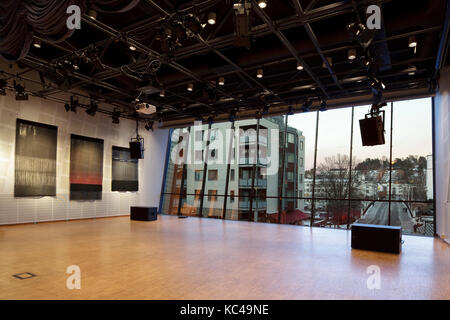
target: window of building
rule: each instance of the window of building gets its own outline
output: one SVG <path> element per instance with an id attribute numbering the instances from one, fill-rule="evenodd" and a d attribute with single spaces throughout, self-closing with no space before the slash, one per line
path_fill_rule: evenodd
<path id="1" fill-rule="evenodd" d="M 299 184 L 303 184 L 303 174 L 300 174 L 299 177 Z"/>
<path id="2" fill-rule="evenodd" d="M 216 199 L 217 190 L 208 190 L 208 201 L 210 202 L 214 202 Z"/>
<path id="3" fill-rule="evenodd" d="M 204 133 L 204 131 L 202 130 L 198 130 L 196 131 L 195 132 L 195 141 L 203 141 Z"/>
<path id="4" fill-rule="evenodd" d="M 287 180 L 291 182 L 294 180 L 294 172 L 290 171 L 288 171 L 287 174 Z"/>
<path id="5" fill-rule="evenodd" d="M 304 165 L 304 160 L 301 156 L 299 159 L 299 163 L 300 167 L 303 167 Z"/>
<path id="6" fill-rule="evenodd" d="M 230 193 L 230 202 L 234 202 L 235 198 L 235 194 L 234 190 L 231 190 Z"/>
<path id="7" fill-rule="evenodd" d="M 291 133 L 288 133 L 287 138 L 287 142 L 290 143 L 295 143 L 295 135 Z"/>
<path id="8" fill-rule="evenodd" d="M 203 161 L 203 157 L 204 151 L 202 150 L 196 150 L 195 153 L 195 161 Z"/>
<path id="9" fill-rule="evenodd" d="M 295 154 L 293 153 L 287 153 L 287 161 L 290 163 L 294 163 L 295 161 Z"/>
<path id="10" fill-rule="evenodd" d="M 303 151 L 304 149 L 304 142 L 302 141 L 300 141 L 300 151 Z"/>
<path id="11" fill-rule="evenodd" d="M 195 175 L 195 181 L 202 181 L 203 177 L 203 170 L 195 170 L 194 177 Z"/>
<path id="12" fill-rule="evenodd" d="M 214 181 L 218 180 L 218 170 L 208 170 L 208 180 L 210 181 Z"/>
<path id="13" fill-rule="evenodd" d="M 235 169 L 231 169 L 230 172 L 230 181 L 234 181 L 235 179 Z"/>

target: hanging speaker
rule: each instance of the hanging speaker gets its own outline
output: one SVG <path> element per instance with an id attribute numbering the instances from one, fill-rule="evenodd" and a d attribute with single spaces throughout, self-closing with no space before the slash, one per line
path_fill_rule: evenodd
<path id="1" fill-rule="evenodd" d="M 381 145 L 385 144 L 384 126 L 384 122 L 382 116 L 374 116 L 372 117 L 367 117 L 364 119 L 360 120 L 360 126 L 362 141 L 363 146 L 370 146 Z"/>
<path id="2" fill-rule="evenodd" d="M 144 158 L 144 154 L 143 145 L 142 141 L 132 141 L 129 143 L 130 149 L 130 155 L 131 159 L 142 159 Z"/>

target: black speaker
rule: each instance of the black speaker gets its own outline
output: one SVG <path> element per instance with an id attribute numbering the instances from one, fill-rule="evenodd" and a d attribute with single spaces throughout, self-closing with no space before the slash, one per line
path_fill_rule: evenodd
<path id="1" fill-rule="evenodd" d="M 131 220 L 144 221 L 153 221 L 157 220 L 157 208 L 155 207 L 133 207 L 133 205 L 130 209 L 130 218 Z"/>
<path id="2" fill-rule="evenodd" d="M 354 223 L 351 228 L 352 235 L 351 238 L 351 248 L 357 249 L 393 253 L 399 254 L 401 252 L 402 238 L 402 228 L 398 226 L 370 225 L 372 224 L 358 224 Z"/>
<path id="3" fill-rule="evenodd" d="M 143 145 L 141 141 L 132 141 L 129 143 L 130 147 L 130 155 L 131 159 L 143 159 L 144 157 Z"/>
<path id="4" fill-rule="evenodd" d="M 370 146 L 381 145 L 385 144 L 384 125 L 382 116 L 376 116 L 374 117 L 367 118 L 360 120 L 360 127 L 363 146 Z"/>

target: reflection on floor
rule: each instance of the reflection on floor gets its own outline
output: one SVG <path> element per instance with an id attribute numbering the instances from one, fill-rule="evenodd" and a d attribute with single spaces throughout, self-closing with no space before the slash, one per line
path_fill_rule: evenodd
<path id="1" fill-rule="evenodd" d="M 156 222 L 134 222 L 127 217 L 0 227 L 0 299 L 446 299 L 450 298 L 450 250 L 448 245 L 438 239 L 406 236 L 402 254 L 398 255 L 351 250 L 350 245 L 351 234 L 347 231 L 293 226 L 193 218 L 183 219 L 161 215 Z M 65 272 L 70 265 L 78 265 L 81 270 L 81 290 L 70 290 L 65 286 L 69 275 Z M 380 289 L 369 290 L 367 284 L 368 277 L 367 268 L 372 265 L 379 266 L 381 271 Z M 27 272 L 37 276 L 22 280 L 12 275 Z"/>

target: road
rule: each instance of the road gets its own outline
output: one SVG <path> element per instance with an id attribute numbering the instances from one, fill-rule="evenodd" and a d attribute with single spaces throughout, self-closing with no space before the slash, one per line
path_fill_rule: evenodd
<path id="1" fill-rule="evenodd" d="M 391 226 L 401 226 L 404 232 L 414 232 L 414 227 L 415 221 L 411 217 L 409 213 L 405 204 L 397 202 L 391 202 Z M 357 223 L 371 224 L 384 225 L 388 225 L 389 219 L 389 204 L 386 202 L 375 202 L 366 212 L 366 213 Z"/>

